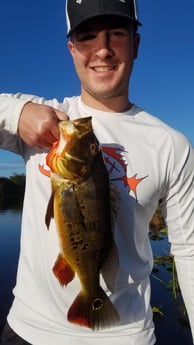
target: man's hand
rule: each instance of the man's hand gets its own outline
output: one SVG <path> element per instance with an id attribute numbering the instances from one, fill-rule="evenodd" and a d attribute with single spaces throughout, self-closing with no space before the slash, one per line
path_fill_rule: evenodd
<path id="1" fill-rule="evenodd" d="M 68 116 L 64 113 L 49 106 L 29 102 L 24 106 L 20 116 L 18 127 L 19 136 L 30 146 L 35 146 L 41 148 L 51 148 L 54 142 L 59 139 L 59 135 L 58 120 L 68 120 Z"/>

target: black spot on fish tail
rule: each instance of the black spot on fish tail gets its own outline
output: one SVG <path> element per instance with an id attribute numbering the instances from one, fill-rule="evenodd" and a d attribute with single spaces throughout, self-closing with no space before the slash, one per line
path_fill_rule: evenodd
<path id="1" fill-rule="evenodd" d="M 96 299 L 92 301 L 92 309 L 96 311 L 101 309 L 102 307 L 103 309 L 103 300 L 99 298 L 96 298 Z"/>

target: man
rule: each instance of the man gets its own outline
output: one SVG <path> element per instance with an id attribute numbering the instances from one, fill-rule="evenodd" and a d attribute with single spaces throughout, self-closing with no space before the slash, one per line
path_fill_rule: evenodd
<path id="1" fill-rule="evenodd" d="M 140 38 L 136 28 L 140 25 L 137 16 L 136 1 L 103 0 L 95 1 L 86 0 L 80 1 L 68 0 L 67 5 L 68 45 L 81 85 L 81 97 L 65 98 L 62 105 L 55 100 L 48 101 L 38 97 L 26 95 L 1 95 L 0 116 L 0 147 L 22 154 L 26 164 L 26 189 L 23 212 L 21 250 L 16 286 L 14 290 L 15 299 L 8 316 L 8 322 L 2 336 L 1 344 L 68 345 L 86 344 L 97 345 L 101 342 L 113 345 L 155 345 L 154 329 L 150 304 L 150 285 L 149 278 L 153 262 L 148 234 L 149 230 L 149 222 L 158 204 L 162 208 L 168 226 L 172 252 L 175 256 L 180 283 L 190 320 L 191 327 L 194 335 L 194 275 L 193 264 L 194 260 L 193 175 L 194 158 L 192 147 L 184 136 L 131 103 L 128 98 L 129 82 L 134 60 L 137 56 Z M 46 168 L 45 156 L 55 140 L 59 138 L 58 121 L 62 119 L 73 119 L 92 115 L 93 128 L 102 148 L 111 183 L 115 183 L 120 195 L 120 206 L 114 226 L 114 236 L 119 255 L 119 270 L 114 291 L 109 291 L 102 279 L 102 286 L 111 300 L 119 316 L 118 324 L 113 327 L 92 331 L 91 329 L 70 323 L 67 319 L 67 312 L 79 289 L 77 277 L 64 289 L 60 287 L 52 272 L 52 268 L 58 253 L 58 243 L 54 224 L 46 231 L 44 217 L 50 195 L 50 179 L 43 174 Z"/>

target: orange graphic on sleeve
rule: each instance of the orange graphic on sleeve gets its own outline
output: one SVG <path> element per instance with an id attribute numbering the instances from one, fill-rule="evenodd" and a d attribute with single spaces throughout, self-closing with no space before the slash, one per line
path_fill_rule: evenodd
<path id="1" fill-rule="evenodd" d="M 107 166 L 110 178 L 110 181 L 122 181 L 124 184 L 124 186 L 129 188 L 129 193 L 132 192 L 134 193 L 136 200 L 138 200 L 137 195 L 137 186 L 148 176 L 140 177 L 142 178 L 137 178 L 137 173 L 135 174 L 131 177 L 127 177 L 127 164 L 123 155 L 122 156 L 123 149 L 120 148 L 122 147 L 108 147 L 102 146 L 102 150 L 104 154 L 104 159 Z M 113 174 L 114 170 L 117 173 Z"/>

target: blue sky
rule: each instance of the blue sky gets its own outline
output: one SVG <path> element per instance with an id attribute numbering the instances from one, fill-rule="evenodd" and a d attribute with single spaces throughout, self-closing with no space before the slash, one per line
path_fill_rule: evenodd
<path id="1" fill-rule="evenodd" d="M 130 85 L 130 100 L 142 107 L 186 135 L 194 145 L 194 4 L 194 0 L 139 0 L 139 14 L 143 26 L 140 30 L 141 42 L 139 56 L 135 63 L 134 70 Z M 0 42 L 1 46 L 0 61 L 0 92 L 19 92 L 35 94 L 49 98 L 58 98 L 61 102 L 63 97 L 80 94 L 80 86 L 74 70 L 74 67 L 66 47 L 65 0 L 50 1 L 40 0 L 0 0 Z M 8 176 L 24 172 L 24 166 L 21 158 L 14 154 L 0 150 L 0 176 Z"/>

